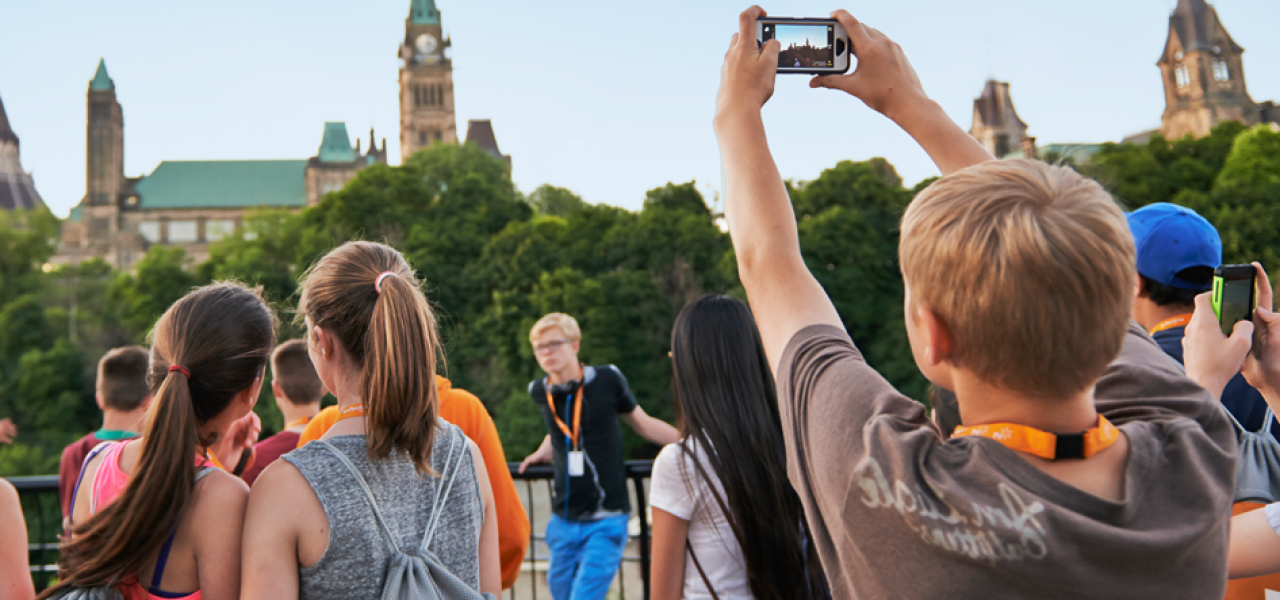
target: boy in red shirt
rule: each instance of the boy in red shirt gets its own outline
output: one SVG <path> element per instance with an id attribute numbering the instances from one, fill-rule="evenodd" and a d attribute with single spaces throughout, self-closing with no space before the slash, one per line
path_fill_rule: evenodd
<path id="1" fill-rule="evenodd" d="M 273 353 L 271 363 L 273 377 L 272 388 L 276 403 L 284 417 L 285 427 L 283 431 L 255 445 L 256 462 L 241 475 L 245 482 L 252 485 L 258 475 L 272 462 L 284 454 L 296 448 L 300 436 L 310 421 L 319 411 L 320 402 L 326 391 L 309 357 L 306 341 L 302 340 L 291 340 L 278 346 Z"/>
<path id="2" fill-rule="evenodd" d="M 64 518 L 68 515 L 70 498 L 85 458 L 90 451 L 100 443 L 137 437 L 143 426 L 143 420 L 151 398 L 146 380 L 149 358 L 148 350 L 138 346 L 130 346 L 110 350 L 99 361 L 95 395 L 96 403 L 103 412 L 103 424 L 100 429 L 67 446 L 62 453 L 59 474 L 59 497 Z"/>

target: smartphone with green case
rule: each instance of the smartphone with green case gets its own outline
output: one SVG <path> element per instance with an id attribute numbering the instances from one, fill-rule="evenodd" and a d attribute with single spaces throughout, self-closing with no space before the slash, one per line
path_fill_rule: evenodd
<path id="1" fill-rule="evenodd" d="M 1218 266 L 1214 271 L 1212 304 L 1214 311 L 1224 335 L 1230 336 L 1236 322 L 1251 319 L 1257 304 L 1255 281 L 1257 273 L 1254 265 L 1244 264 Z"/>

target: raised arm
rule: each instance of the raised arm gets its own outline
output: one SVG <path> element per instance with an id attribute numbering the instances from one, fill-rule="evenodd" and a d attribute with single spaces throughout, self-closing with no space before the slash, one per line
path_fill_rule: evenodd
<path id="1" fill-rule="evenodd" d="M 857 70 L 847 75 L 831 75 L 814 77 L 809 86 L 842 90 L 862 100 L 867 106 L 891 119 L 916 140 L 945 175 L 993 158 L 982 145 L 950 119 L 937 103 L 928 98 L 918 77 L 900 46 L 876 29 L 864 25 L 844 9 L 830 15 L 841 23 L 851 39 L 853 52 L 858 60 Z"/>
<path id="2" fill-rule="evenodd" d="M 740 15 L 740 31 L 733 37 L 723 68 L 714 126 L 720 145 L 724 182 L 725 210 L 742 280 L 770 362 L 776 373 L 785 345 L 794 334 L 807 325 L 823 323 L 843 327 L 841 319 L 820 285 L 807 269 L 800 254 L 796 221 L 787 191 L 767 145 L 760 109 L 773 93 L 780 43 L 772 39 L 759 49 L 755 39 L 755 21 L 766 13 L 755 5 Z"/>

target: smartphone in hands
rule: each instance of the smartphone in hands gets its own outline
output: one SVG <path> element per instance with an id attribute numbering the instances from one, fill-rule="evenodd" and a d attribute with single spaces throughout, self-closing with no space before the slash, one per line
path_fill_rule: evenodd
<path id="1" fill-rule="evenodd" d="M 1251 320 L 1257 304 L 1255 281 L 1257 274 L 1255 267 L 1249 264 L 1221 265 L 1214 272 L 1212 305 L 1224 335 L 1230 336 L 1236 322 L 1244 320 Z"/>
<path id="2" fill-rule="evenodd" d="M 847 34 L 838 21 L 827 18 L 804 18 L 767 17 L 756 20 L 756 38 L 759 45 L 774 38 L 781 43 L 781 51 L 779 55 L 778 73 L 822 74 L 840 74 L 848 71 L 852 61 L 852 49 Z"/>

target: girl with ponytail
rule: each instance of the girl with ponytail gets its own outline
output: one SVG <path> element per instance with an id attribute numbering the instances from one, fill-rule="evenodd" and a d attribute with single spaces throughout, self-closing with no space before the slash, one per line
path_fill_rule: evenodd
<path id="1" fill-rule="evenodd" d="M 435 384 L 440 348 L 434 316 L 413 272 L 400 253 L 387 245 L 350 241 L 317 261 L 302 282 L 298 316 L 305 322 L 310 356 L 325 387 L 337 397 L 340 417 L 323 437 L 283 456 L 265 469 L 254 483 L 245 523 L 242 596 L 247 599 L 396 597 L 407 588 L 423 585 L 421 578 L 395 576 L 405 564 L 420 565 L 445 597 L 480 597 L 480 592 L 501 593 L 497 524 L 491 488 L 479 450 L 457 427 L 438 419 L 439 401 Z"/>
<path id="2" fill-rule="evenodd" d="M 218 283 L 195 290 L 172 305 L 158 321 L 152 333 L 148 383 L 153 396 L 142 437 L 122 443 L 105 442 L 87 457 L 73 496 L 69 534 L 62 542 L 58 584 L 45 591 L 40 598 L 114 597 L 117 590 L 126 598 L 181 598 L 217 600 L 239 596 L 241 531 L 248 489 L 240 479 L 209 466 L 208 449 L 225 439 L 232 424 L 251 412 L 261 386 L 265 365 L 275 341 L 275 318 L 257 291 L 232 283 Z"/>

